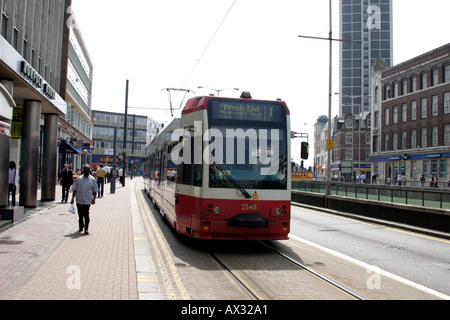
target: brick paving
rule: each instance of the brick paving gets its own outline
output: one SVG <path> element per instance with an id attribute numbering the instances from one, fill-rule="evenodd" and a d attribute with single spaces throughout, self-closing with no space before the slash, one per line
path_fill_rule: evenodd
<path id="1" fill-rule="evenodd" d="M 0 232 L 0 299 L 25 300 L 50 300 L 54 299 L 75 300 L 137 300 L 138 296 L 131 204 L 130 192 L 133 185 L 132 181 L 127 181 L 126 187 L 118 187 L 115 194 L 110 194 L 108 184 L 103 198 L 97 199 L 96 205 L 91 206 L 89 236 L 78 232 L 78 216 L 68 212 L 69 204 L 56 202 L 40 207 L 37 213 L 26 214 L 27 219 Z M 58 198 L 60 194 L 59 187 L 56 192 Z"/>

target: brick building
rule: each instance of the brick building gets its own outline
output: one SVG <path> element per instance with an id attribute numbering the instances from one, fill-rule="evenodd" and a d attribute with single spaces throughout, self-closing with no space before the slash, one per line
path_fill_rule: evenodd
<path id="1" fill-rule="evenodd" d="M 372 73 L 372 120 L 373 124 L 372 137 L 372 171 L 378 175 L 379 180 L 385 181 L 389 179 L 395 181 L 400 174 L 408 181 L 408 185 L 417 185 L 422 175 L 429 181 L 431 176 L 438 177 L 439 181 L 449 181 L 448 166 L 450 159 L 450 44 L 441 47 L 388 69 L 379 68 Z"/>

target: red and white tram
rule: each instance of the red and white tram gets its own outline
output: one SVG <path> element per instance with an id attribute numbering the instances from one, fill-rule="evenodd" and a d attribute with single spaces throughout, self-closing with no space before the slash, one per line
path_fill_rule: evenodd
<path id="1" fill-rule="evenodd" d="M 249 94 L 244 93 L 240 99 L 222 98 L 211 96 L 191 98 L 183 109 L 181 119 L 176 119 L 169 125 L 147 146 L 144 173 L 145 188 L 150 197 L 177 232 L 186 236 L 203 239 L 234 240 L 278 240 L 287 239 L 290 231 L 291 204 L 290 127 L 290 112 L 285 102 L 253 100 Z"/>

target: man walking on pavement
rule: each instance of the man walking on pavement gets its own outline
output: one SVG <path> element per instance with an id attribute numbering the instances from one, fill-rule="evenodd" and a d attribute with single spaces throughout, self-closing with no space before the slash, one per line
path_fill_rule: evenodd
<path id="1" fill-rule="evenodd" d="M 102 164 L 100 164 L 100 166 L 96 171 L 97 182 L 98 190 L 98 196 L 99 198 L 103 197 L 104 191 L 104 186 L 107 173 L 105 169 L 103 167 L 105 166 Z"/>
<path id="2" fill-rule="evenodd" d="M 75 182 L 72 187 L 73 191 L 71 203 L 73 205 L 75 196 L 77 201 L 77 206 L 79 217 L 79 232 L 82 232 L 84 227 L 85 234 L 89 233 L 88 231 L 90 219 L 89 214 L 90 206 L 95 204 L 98 188 L 96 179 L 90 174 L 90 166 L 86 164 L 83 168 L 83 175 L 77 178 Z"/>
<path id="3" fill-rule="evenodd" d="M 66 202 L 67 204 L 69 193 L 70 188 L 73 183 L 73 173 L 72 171 L 67 164 L 65 164 L 63 170 L 59 173 L 59 177 L 60 183 L 62 187 L 62 198 L 61 202 Z"/>

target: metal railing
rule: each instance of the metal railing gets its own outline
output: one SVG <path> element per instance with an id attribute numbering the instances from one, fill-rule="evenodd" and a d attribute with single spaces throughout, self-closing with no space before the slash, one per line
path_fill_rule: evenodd
<path id="1" fill-rule="evenodd" d="M 378 185 L 359 183 L 346 183 L 332 182 L 330 195 L 361 199 L 379 201 L 400 204 L 418 206 L 429 208 L 443 209 L 450 210 L 450 189 L 443 189 L 420 187 L 413 187 L 393 185 Z M 326 194 L 326 186 L 325 182 L 317 181 L 292 181 L 292 190 L 302 191 L 322 194 Z"/>

